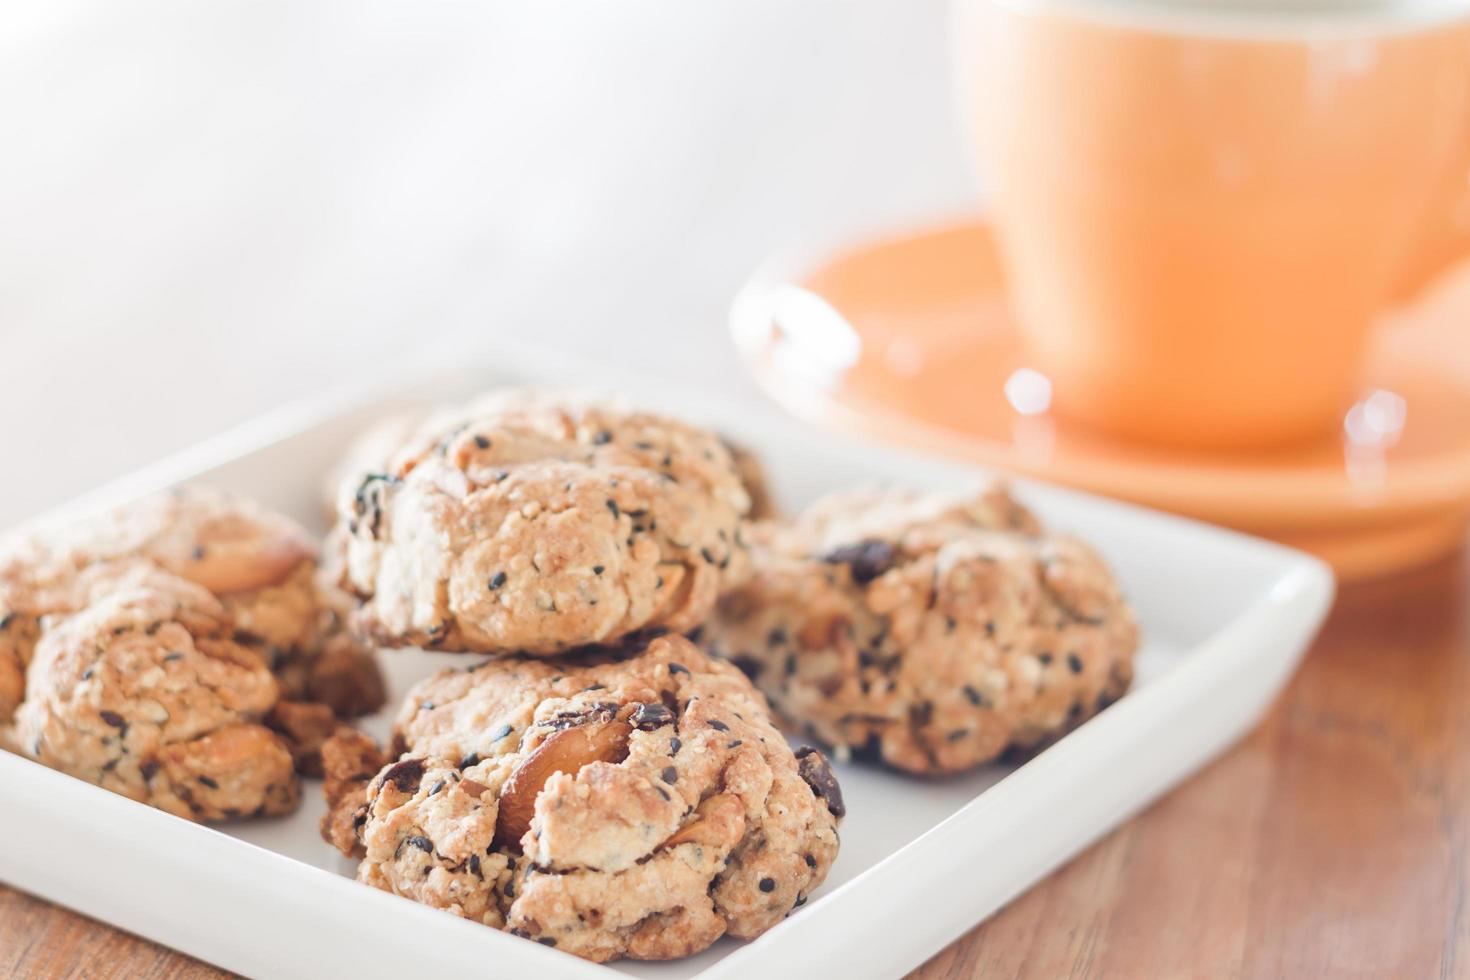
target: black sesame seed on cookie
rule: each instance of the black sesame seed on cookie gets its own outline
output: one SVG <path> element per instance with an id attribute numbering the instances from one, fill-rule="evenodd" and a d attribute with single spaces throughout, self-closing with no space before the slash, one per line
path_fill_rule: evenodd
<path id="1" fill-rule="evenodd" d="M 827 497 L 789 523 L 765 522 L 750 527 L 749 575 L 723 595 L 703 633 L 707 647 L 724 655 L 757 684 L 787 720 L 828 744 L 853 752 L 871 746 L 880 760 L 917 773 L 955 772 L 987 762 L 1014 745 L 1030 746 L 1057 736 L 1087 717 L 1096 704 L 1117 698 L 1130 683 L 1137 628 L 1112 576 L 1099 557 L 1075 539 L 1050 534 L 1001 487 L 973 493 L 861 492 Z M 1065 674 L 1052 669 L 1057 650 L 1064 651 Z"/>
<path id="2" fill-rule="evenodd" d="M 495 660 L 473 673 L 448 669 L 416 685 L 394 731 L 403 756 L 378 768 L 365 787 L 334 764 L 325 833 L 336 846 L 360 855 L 360 881 L 591 960 L 668 958 L 698 952 L 723 935 L 752 939 L 773 925 L 823 880 L 836 855 L 841 792 L 820 754 L 794 754 L 768 718 L 763 701 L 744 676 L 706 655 L 681 635 L 668 634 L 623 647 L 591 649 L 551 662 L 529 658 Z M 506 717 L 528 720 L 520 741 L 491 739 Z M 353 736 L 339 733 L 322 753 L 334 761 L 347 755 Z"/>

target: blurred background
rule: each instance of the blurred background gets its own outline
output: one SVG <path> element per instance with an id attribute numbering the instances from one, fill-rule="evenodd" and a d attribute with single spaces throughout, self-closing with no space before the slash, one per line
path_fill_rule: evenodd
<path id="1" fill-rule="evenodd" d="M 741 0 L 495 3 L 302 0 L 104 3 L 63 1 L 9 6 L 0 18 L 0 418 L 10 479 L 0 494 L 0 524 L 13 521 L 244 419 L 358 372 L 381 370 L 410 351 L 463 336 L 526 335 L 601 359 L 732 389 L 749 384 L 733 366 L 725 326 L 728 302 L 740 283 L 773 249 L 920 216 L 973 209 L 974 185 L 953 120 L 945 30 L 947 6 L 938 0 Z"/>

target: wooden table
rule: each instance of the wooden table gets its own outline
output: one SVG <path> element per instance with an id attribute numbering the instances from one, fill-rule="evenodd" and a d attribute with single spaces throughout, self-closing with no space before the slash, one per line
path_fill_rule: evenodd
<path id="1" fill-rule="evenodd" d="M 1263 726 L 1237 748 L 923 966 L 915 978 L 1207 976 L 1470 977 L 1470 576 L 1465 558 L 1457 558 L 1398 580 L 1348 589 L 1295 681 Z M 0 887 L 0 977 L 46 978 L 80 975 L 152 978 L 224 977 L 209 966 L 16 892 Z"/>

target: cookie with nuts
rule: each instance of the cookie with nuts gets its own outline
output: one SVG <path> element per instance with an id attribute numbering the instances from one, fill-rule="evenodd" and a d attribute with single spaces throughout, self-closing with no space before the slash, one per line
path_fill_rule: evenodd
<path id="1" fill-rule="evenodd" d="M 743 520 L 751 504 L 729 452 L 716 434 L 663 416 L 574 398 L 513 391 L 428 420 L 378 470 L 350 476 L 338 493 L 338 523 L 331 541 L 341 584 L 363 601 L 356 622 L 364 632 L 385 645 L 500 654 L 554 655 L 583 645 L 612 642 L 646 628 L 691 629 L 708 614 L 721 588 L 739 576 L 744 564 Z"/>
<path id="2" fill-rule="evenodd" d="M 50 767 L 188 819 L 209 822 L 289 812 L 299 803 L 299 789 L 289 744 L 264 724 L 265 715 L 278 703 L 278 687 L 257 646 L 238 637 L 232 621 L 218 600 L 201 588 L 140 562 L 125 568 L 102 565 L 81 572 L 77 588 L 87 590 L 89 601 L 81 611 L 46 625 L 34 647 L 28 671 L 26 696 L 15 713 L 13 735 L 17 750 Z"/>
<path id="3" fill-rule="evenodd" d="M 1136 623 L 1103 561 L 1079 540 L 1047 533 L 1033 515 L 999 486 L 973 493 L 929 494 L 905 491 L 871 491 L 830 496 L 788 524 L 762 523 L 751 529 L 751 573 L 745 583 L 726 593 L 702 633 L 702 642 L 746 671 L 785 718 L 840 751 L 864 751 L 891 765 L 916 773 L 951 773 L 986 762 L 1008 749 L 1034 746 L 1063 733 L 1120 696 L 1130 683 L 1137 638 Z"/>
<path id="4" fill-rule="evenodd" d="M 344 629 L 350 601 L 318 574 L 315 545 L 301 526 L 250 501 L 205 487 L 183 486 L 65 526 L 9 537 L 0 547 L 0 725 L 15 709 L 32 649 L 39 638 L 41 617 L 75 613 L 88 601 L 76 583 L 90 569 L 141 563 L 203 588 L 219 600 L 238 632 L 266 657 L 286 698 L 328 704 L 340 717 L 351 717 L 380 708 L 386 694 L 373 652 Z"/>
<path id="5" fill-rule="evenodd" d="M 822 882 L 837 853 L 842 794 L 824 758 L 813 749 L 795 755 L 771 724 L 762 698 L 736 669 L 712 659 L 682 637 L 670 635 L 550 661 L 532 658 L 501 659 L 428 678 L 413 690 L 395 725 L 395 759 L 362 782 L 378 761 L 360 736 L 345 732 L 327 746 L 330 811 L 322 829 L 330 841 L 361 858 L 359 880 L 593 960 L 674 958 L 699 952 L 724 934 L 751 939 L 784 918 Z"/>

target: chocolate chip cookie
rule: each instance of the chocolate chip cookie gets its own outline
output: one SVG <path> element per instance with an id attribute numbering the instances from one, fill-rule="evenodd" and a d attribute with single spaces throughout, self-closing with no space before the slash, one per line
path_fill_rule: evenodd
<path id="1" fill-rule="evenodd" d="M 331 808 L 323 833 L 344 850 L 362 856 L 358 876 L 364 882 L 596 961 L 618 958 L 665 959 L 698 953 L 724 934 L 752 938 L 778 922 L 822 882 L 838 850 L 836 823 L 844 811 L 840 791 L 821 753 L 809 749 L 795 755 L 769 721 L 763 699 L 736 669 L 708 657 L 684 638 L 672 635 L 550 661 L 525 657 L 494 660 L 427 679 L 412 691 L 395 728 L 396 759 L 362 783 L 377 762 L 362 736 L 346 732 L 325 747 Z"/>
<path id="2" fill-rule="evenodd" d="M 44 624 L 29 663 L 26 696 L 14 715 L 14 741 L 18 750 L 44 764 L 117 793 L 192 820 L 216 821 L 289 812 L 299 803 L 299 789 L 289 745 L 261 722 L 278 700 L 278 687 L 258 648 L 236 636 L 235 626 L 219 601 L 202 588 L 137 561 L 129 565 L 98 565 L 82 571 L 74 587 L 89 598 L 82 611 Z"/>
<path id="3" fill-rule="evenodd" d="M 751 528 L 751 572 L 746 582 L 725 594 L 700 640 L 747 672 L 784 717 L 840 751 L 863 750 L 896 767 L 916 773 L 950 773 L 989 761 L 1008 748 L 1033 746 L 1056 737 L 1120 696 L 1131 681 L 1137 626 L 1107 568 L 1094 552 L 1073 538 L 1050 534 L 1001 487 L 970 494 L 925 494 L 903 491 L 844 493 L 825 499 L 789 524 L 763 523 Z"/>
<path id="4" fill-rule="evenodd" d="M 333 545 L 342 584 L 363 601 L 355 622 L 366 634 L 387 645 L 415 645 L 450 651 L 551 655 L 586 644 L 611 642 L 646 628 L 692 629 L 708 614 L 720 589 L 743 570 L 745 548 L 740 531 L 750 503 L 729 453 L 717 435 L 665 417 L 581 400 L 513 391 L 428 420 L 380 470 L 351 476 L 340 491 Z"/>
<path id="5" fill-rule="evenodd" d="M 292 521 L 241 498 L 202 487 L 181 487 L 61 528 L 7 539 L 0 547 L 0 725 L 13 712 L 31 649 L 38 639 L 40 617 L 78 611 L 86 605 L 85 590 L 77 591 L 78 575 L 97 566 L 143 563 L 206 589 L 220 601 L 238 632 L 258 641 L 287 698 L 328 703 L 339 716 L 350 717 L 377 709 L 386 696 L 373 652 L 350 636 L 344 625 L 351 601 L 318 574 L 315 546 L 305 531 Z"/>

